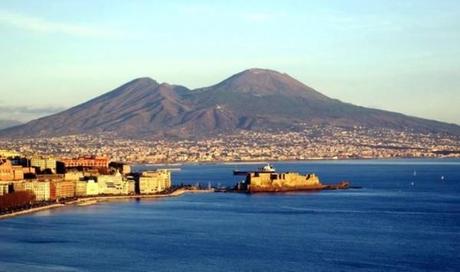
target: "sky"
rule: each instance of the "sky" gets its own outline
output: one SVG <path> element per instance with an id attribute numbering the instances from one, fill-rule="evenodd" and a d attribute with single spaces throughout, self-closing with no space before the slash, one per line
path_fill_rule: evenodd
<path id="1" fill-rule="evenodd" d="M 359 105 L 400 112 L 410 115 L 460 124 L 460 19 L 460 0 L 388 0 L 262 1 L 239 0 L 229 1 L 190 1 L 47 0 L 0 0 L 0 119 L 18 119 L 25 121 L 76 105 L 109 91 L 135 78 L 147 76 L 161 82 L 184 85 L 190 88 L 209 86 L 248 68 L 267 68 L 286 73 L 328 96 Z"/>

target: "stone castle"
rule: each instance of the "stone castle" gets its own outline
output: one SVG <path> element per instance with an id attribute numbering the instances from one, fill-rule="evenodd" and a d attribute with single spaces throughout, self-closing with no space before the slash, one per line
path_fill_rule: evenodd
<path id="1" fill-rule="evenodd" d="M 301 174 L 293 172 L 280 173 L 270 172 L 248 172 L 245 180 L 238 184 L 238 190 L 250 192 L 278 192 L 289 191 L 312 190 L 322 189 L 325 187 L 320 181 L 318 177 L 314 174 L 301 175 Z"/>

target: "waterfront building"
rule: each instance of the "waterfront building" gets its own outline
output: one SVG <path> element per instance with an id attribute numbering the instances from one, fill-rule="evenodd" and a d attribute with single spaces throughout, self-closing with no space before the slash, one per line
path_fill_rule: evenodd
<path id="1" fill-rule="evenodd" d="M 9 190 L 10 188 L 10 184 L 7 182 L 0 182 L 0 196 L 3 195 L 7 194 L 11 191 Z"/>
<path id="2" fill-rule="evenodd" d="M 24 185 L 24 190 L 28 190 L 32 191 L 35 195 L 37 201 L 46 201 L 50 200 L 50 182 L 48 181 L 26 181 L 22 184 Z"/>
<path id="3" fill-rule="evenodd" d="M 56 173 L 56 167 L 57 163 L 55 158 L 51 157 L 35 156 L 33 156 L 30 161 L 30 166 L 38 168 L 41 171 L 39 172 L 43 172 L 48 169 L 51 173 Z"/>
<path id="4" fill-rule="evenodd" d="M 10 160 L 2 158 L 0 158 L 0 181 L 12 181 L 14 177 L 12 165 Z"/>
<path id="5" fill-rule="evenodd" d="M 0 159 L 0 181 L 14 181 L 23 180 L 24 178 L 23 166 L 12 165 L 11 161 L 7 159 L 1 158 Z"/>
<path id="6" fill-rule="evenodd" d="M 53 200 L 65 198 L 70 198 L 75 196 L 76 192 L 76 182 L 72 181 L 67 181 L 61 180 L 63 181 L 52 181 L 50 184 L 50 199 Z"/>
<path id="7" fill-rule="evenodd" d="M 243 182 L 239 184 L 239 190 L 246 190 L 251 192 L 264 191 L 286 191 L 308 189 L 322 188 L 323 185 L 320 182 L 319 178 L 314 174 L 301 175 L 301 174 L 293 172 L 280 173 L 272 172 L 247 172 L 246 178 Z"/>
<path id="8" fill-rule="evenodd" d="M 97 182 L 93 179 L 90 179 L 86 181 L 86 191 L 85 195 L 90 196 L 98 195 L 99 193 L 99 186 Z"/>
<path id="9" fill-rule="evenodd" d="M 97 176 L 102 173 L 103 174 L 108 174 L 107 171 L 107 169 L 91 169 L 87 168 L 82 170 L 84 171 L 82 172 L 84 177 L 93 177 Z"/>
<path id="10" fill-rule="evenodd" d="M 139 186 L 139 193 L 144 194 L 155 193 L 163 191 L 171 187 L 171 171 L 161 169 L 161 170 L 143 172 L 138 178 Z"/>
<path id="11" fill-rule="evenodd" d="M 36 179 L 40 181 L 60 181 L 64 180 L 64 175 L 60 174 L 39 174 L 41 175 L 36 175 Z"/>
<path id="12" fill-rule="evenodd" d="M 69 181 L 78 181 L 82 179 L 84 177 L 83 172 L 77 171 L 69 171 L 64 174 L 64 180 Z"/>
<path id="13" fill-rule="evenodd" d="M 72 158 L 66 158 L 62 159 L 63 164 L 66 169 L 76 168 L 89 169 L 107 169 L 108 167 L 109 160 L 107 157 L 93 156 L 82 156 L 84 157 Z"/>
<path id="14" fill-rule="evenodd" d="M 12 183 L 12 191 L 16 192 L 20 191 L 24 191 L 25 189 L 25 185 L 24 185 L 26 181 L 17 181 Z"/>
<path id="15" fill-rule="evenodd" d="M 75 191 L 76 196 L 86 196 L 87 188 L 87 181 L 75 181 L 76 186 Z"/>
<path id="16" fill-rule="evenodd" d="M 131 173 L 131 166 L 128 164 L 121 162 L 110 162 L 109 167 L 114 169 L 118 171 L 122 174 L 125 175 Z"/>
<path id="17" fill-rule="evenodd" d="M 128 194 L 135 194 L 136 192 L 136 185 L 135 187 L 136 183 L 135 180 L 128 180 Z"/>
<path id="18" fill-rule="evenodd" d="M 117 172 L 113 175 L 100 175 L 97 177 L 97 181 L 99 188 L 99 194 L 128 194 L 129 192 L 129 184 L 127 180 L 124 180 L 122 175 L 118 172 Z"/>

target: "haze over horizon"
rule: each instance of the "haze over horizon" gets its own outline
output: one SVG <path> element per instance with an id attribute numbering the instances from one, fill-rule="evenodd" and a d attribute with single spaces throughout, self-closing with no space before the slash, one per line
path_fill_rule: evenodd
<path id="1" fill-rule="evenodd" d="M 191 89 L 210 85 L 246 69 L 255 67 L 273 69 L 290 75 L 330 97 L 354 104 L 399 112 L 414 116 L 460 124 L 460 116 L 457 103 L 460 99 L 460 36 L 457 31 L 460 27 L 460 2 L 453 1 L 330 1 L 326 3 L 314 1 L 235 1 L 230 4 L 219 1 L 167 1 L 131 1 L 127 3 L 97 0 L 90 4 L 77 1 L 7 1 L 0 2 L 0 32 L 4 38 L 0 44 L 0 57 L 2 64 L 0 99 L 1 119 L 13 119 L 25 121 L 76 105 L 109 91 L 135 78 L 147 76 L 161 82 L 184 85 Z"/>

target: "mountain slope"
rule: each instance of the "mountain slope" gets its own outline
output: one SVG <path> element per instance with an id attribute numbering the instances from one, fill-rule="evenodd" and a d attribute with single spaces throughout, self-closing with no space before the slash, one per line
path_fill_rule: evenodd
<path id="1" fill-rule="evenodd" d="M 192 90 L 177 85 L 161 84 L 149 78 L 139 78 L 125 84 L 114 90 L 87 102 L 57 114 L 35 120 L 23 125 L 0 131 L 0 136 L 12 136 L 16 137 L 62 135 L 68 134 L 114 132 L 122 136 L 141 137 L 163 134 L 181 136 L 205 136 L 213 133 L 238 129 L 294 129 L 311 125 L 360 126 L 375 128 L 409 129 L 420 132 L 440 132 L 460 135 L 460 126 L 413 117 L 397 113 L 361 107 L 339 101 L 328 97 L 296 80 L 288 75 L 265 69 L 250 69 L 239 73 L 213 86 Z"/>
<path id="2" fill-rule="evenodd" d="M 181 119 L 175 120 L 182 112 L 188 110 L 187 106 L 180 103 L 177 98 L 185 91 L 189 91 L 184 87 L 165 84 L 159 84 L 154 80 L 147 78 L 139 78 L 128 83 L 110 92 L 84 103 L 59 113 L 32 121 L 26 124 L 6 130 L 7 135 L 27 136 L 33 134 L 41 136 L 50 135 L 59 135 L 81 133 L 97 133 L 111 131 L 115 131 L 121 134 L 128 134 L 132 131 L 138 133 L 155 129 L 158 125 L 179 123 Z"/>
<path id="3" fill-rule="evenodd" d="M 0 131 L 1 129 L 5 129 L 7 128 L 16 126 L 21 124 L 21 122 L 14 120 L 4 119 L 0 119 Z"/>

